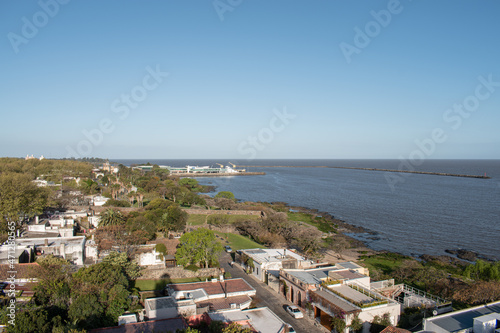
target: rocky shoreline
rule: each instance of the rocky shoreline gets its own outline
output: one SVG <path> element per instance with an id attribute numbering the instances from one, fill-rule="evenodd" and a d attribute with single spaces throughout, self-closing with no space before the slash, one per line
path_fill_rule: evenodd
<path id="1" fill-rule="evenodd" d="M 290 211 L 310 214 L 323 217 L 338 226 L 338 231 L 343 234 L 344 237 L 348 238 L 352 245 L 356 248 L 365 248 L 369 249 L 375 253 L 388 253 L 392 251 L 385 251 L 387 250 L 378 251 L 371 249 L 369 245 L 363 241 L 352 237 L 345 233 L 361 233 L 373 235 L 377 235 L 376 232 L 368 229 L 350 224 L 342 220 L 336 218 L 328 212 L 322 212 L 316 209 L 298 206 L 291 206 L 283 202 L 271 202 L 272 206 L 278 204 L 287 207 Z M 496 261 L 495 259 L 473 251 L 465 249 L 447 249 L 444 251 L 448 254 L 439 255 L 421 254 L 411 256 L 426 261 L 438 261 L 450 263 L 457 265 L 466 265 L 474 262 L 478 260 L 492 261 Z"/>

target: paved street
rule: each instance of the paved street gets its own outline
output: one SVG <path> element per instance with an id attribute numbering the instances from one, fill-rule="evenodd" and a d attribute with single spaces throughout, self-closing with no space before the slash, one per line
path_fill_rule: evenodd
<path id="1" fill-rule="evenodd" d="M 276 314 L 283 320 L 293 326 L 297 332 L 301 333 L 324 332 L 329 332 L 321 326 L 317 326 L 313 321 L 307 318 L 297 319 L 294 318 L 285 311 L 284 306 L 286 304 L 292 304 L 265 284 L 259 281 L 252 275 L 248 275 L 241 269 L 239 265 L 235 265 L 231 268 L 229 264 L 232 260 L 230 254 L 224 252 L 220 257 L 220 266 L 230 273 L 232 278 L 244 278 L 256 291 L 257 295 L 253 299 L 257 307 L 261 307 L 266 306 Z"/>

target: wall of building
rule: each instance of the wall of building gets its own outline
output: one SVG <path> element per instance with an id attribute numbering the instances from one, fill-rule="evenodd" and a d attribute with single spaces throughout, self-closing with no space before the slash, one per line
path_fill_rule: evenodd
<path id="1" fill-rule="evenodd" d="M 382 317 L 385 313 L 389 313 L 391 322 L 393 325 L 397 325 L 401 312 L 401 307 L 399 303 L 390 303 L 390 304 L 372 307 L 373 308 L 367 308 L 363 309 L 359 315 L 359 319 L 364 322 L 372 322 L 374 317 L 377 316 Z M 363 333 L 369 333 L 369 325 L 364 325 Z"/>

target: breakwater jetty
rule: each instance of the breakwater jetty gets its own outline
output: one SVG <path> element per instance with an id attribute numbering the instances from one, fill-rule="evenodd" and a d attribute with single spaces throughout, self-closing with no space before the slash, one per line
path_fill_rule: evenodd
<path id="1" fill-rule="evenodd" d="M 474 178 L 483 179 L 490 179 L 491 177 L 484 175 L 472 175 L 464 174 L 442 173 L 438 172 L 416 171 L 409 170 L 389 169 L 371 168 L 353 167 L 331 166 L 258 166 L 247 165 L 243 166 L 239 166 L 237 167 L 254 168 L 323 168 L 346 169 L 356 170 L 373 171 L 391 172 L 400 173 L 422 174 L 427 175 L 446 176 L 455 177 Z"/>

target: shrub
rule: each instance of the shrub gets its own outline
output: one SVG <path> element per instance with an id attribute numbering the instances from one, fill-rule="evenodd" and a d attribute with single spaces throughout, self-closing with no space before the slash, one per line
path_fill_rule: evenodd
<path id="1" fill-rule="evenodd" d="M 111 207 L 129 207 L 131 206 L 130 202 L 122 200 L 110 199 L 109 200 L 108 199 L 104 205 L 104 206 Z"/>
<path id="2" fill-rule="evenodd" d="M 189 265 L 186 268 L 186 269 L 191 271 L 196 272 L 200 269 L 199 267 L 193 264 Z"/>

